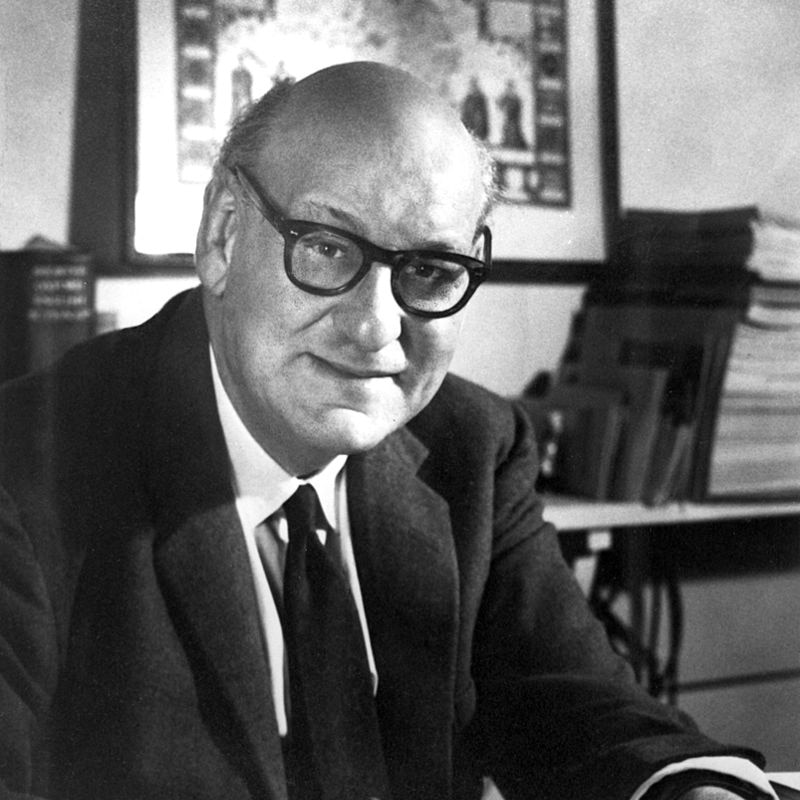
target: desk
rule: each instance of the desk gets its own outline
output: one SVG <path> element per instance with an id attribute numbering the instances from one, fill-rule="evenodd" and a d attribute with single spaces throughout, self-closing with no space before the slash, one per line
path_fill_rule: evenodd
<path id="1" fill-rule="evenodd" d="M 800 773 L 794 772 L 777 772 L 775 773 L 768 773 L 768 776 L 779 796 L 780 800 L 796 800 L 800 799 Z"/>
<path id="2" fill-rule="evenodd" d="M 547 495 L 543 497 L 545 505 L 544 517 L 562 533 L 585 532 L 584 554 L 574 558 L 574 569 L 579 583 L 587 594 L 594 578 L 597 562 L 597 554 L 611 547 L 613 531 L 621 529 L 645 528 L 740 519 L 800 516 L 800 501 L 782 502 L 769 501 L 759 502 L 730 502 L 710 503 L 674 502 L 652 508 L 641 503 L 616 501 L 596 501 L 562 495 Z M 633 625 L 641 628 L 638 589 L 647 576 L 643 572 L 644 548 L 632 545 L 628 550 L 628 579 L 631 583 Z"/>
<path id="3" fill-rule="evenodd" d="M 665 525 L 675 525 L 722 520 L 800 515 L 800 501 L 782 502 L 703 503 L 675 502 L 663 506 L 649 507 L 639 503 L 612 501 L 594 501 L 560 495 L 544 495 L 545 518 L 553 523 L 559 531 L 597 531 L 617 528 Z"/>
<path id="4" fill-rule="evenodd" d="M 683 603 L 679 584 L 682 573 L 672 565 L 666 572 L 653 569 L 653 550 L 661 553 L 660 565 L 671 563 L 669 553 L 705 539 L 679 541 L 683 529 L 684 534 L 708 532 L 711 525 L 758 519 L 762 527 L 770 519 L 778 519 L 793 541 L 800 532 L 800 501 L 778 502 L 720 502 L 706 503 L 676 502 L 658 507 L 649 507 L 639 503 L 603 502 L 546 494 L 544 516 L 561 531 L 565 550 L 574 566 L 576 576 L 598 612 L 609 609 L 608 598 L 618 592 L 624 596 L 623 615 L 616 614 L 616 619 L 627 626 L 633 649 L 631 659 L 638 676 L 657 696 L 662 693 L 673 700 L 677 688 L 671 676 L 678 664 L 655 671 L 648 658 L 653 651 L 658 622 L 652 612 L 653 599 L 667 598 L 661 606 L 676 637 L 669 647 L 676 657 L 682 643 Z M 608 584 L 609 563 L 616 567 L 612 583 Z M 599 562 L 601 554 L 613 546 L 615 552 Z M 598 563 L 603 567 L 596 581 Z M 785 663 L 776 673 L 785 671 Z"/>

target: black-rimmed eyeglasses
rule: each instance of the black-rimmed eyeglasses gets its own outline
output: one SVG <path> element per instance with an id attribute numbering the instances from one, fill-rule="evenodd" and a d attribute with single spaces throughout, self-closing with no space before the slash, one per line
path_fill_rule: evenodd
<path id="1" fill-rule="evenodd" d="M 231 170 L 251 202 L 264 217 L 284 238 L 284 265 L 287 276 L 299 288 L 315 295 L 332 296 L 348 292 L 365 276 L 375 262 L 391 266 L 391 284 L 394 297 L 399 306 L 411 314 L 431 318 L 444 317 L 455 313 L 465 306 L 491 267 L 491 233 L 488 226 L 483 228 L 483 261 L 463 254 L 432 250 L 387 250 L 343 229 L 319 223 L 285 218 L 269 201 L 240 166 Z"/>

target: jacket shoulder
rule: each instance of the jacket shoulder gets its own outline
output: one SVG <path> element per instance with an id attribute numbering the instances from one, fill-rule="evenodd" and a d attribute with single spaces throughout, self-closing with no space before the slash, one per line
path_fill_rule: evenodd
<path id="1" fill-rule="evenodd" d="M 30 488 L 58 472 L 60 467 L 79 468 L 81 472 L 91 471 L 91 462 L 110 458 L 110 453 L 120 451 L 141 423 L 142 404 L 159 351 L 179 307 L 190 300 L 180 294 L 143 325 L 98 336 L 71 349 L 51 367 L 7 382 L 0 389 L 0 480 L 6 487 L 23 486 Z"/>
<path id="2" fill-rule="evenodd" d="M 452 454 L 462 453 L 464 457 L 492 458 L 495 463 L 504 460 L 513 452 L 519 455 L 535 455 L 535 445 L 529 418 L 516 401 L 501 396 L 464 378 L 449 373 L 433 400 L 409 424 L 409 429 L 433 452 L 444 450 Z"/>
<path id="3" fill-rule="evenodd" d="M 422 410 L 410 424 L 415 433 L 424 429 L 443 425 L 455 429 L 470 429 L 478 437 L 482 433 L 490 437 L 514 434 L 524 415 L 515 400 L 503 397 L 469 380 L 453 374 L 448 374 L 434 397 L 426 408 Z"/>

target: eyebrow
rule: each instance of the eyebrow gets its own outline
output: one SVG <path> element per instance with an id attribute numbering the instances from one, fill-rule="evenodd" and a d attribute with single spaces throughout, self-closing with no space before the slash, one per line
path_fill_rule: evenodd
<path id="1" fill-rule="evenodd" d="M 301 202 L 301 213 L 312 212 L 319 212 L 329 216 L 338 222 L 345 224 L 350 228 L 358 235 L 365 235 L 364 227 L 358 218 L 351 214 L 335 206 L 309 199 Z"/>
<path id="2" fill-rule="evenodd" d="M 310 199 L 302 201 L 300 205 L 300 213 L 317 212 L 328 215 L 339 223 L 343 224 L 355 234 L 367 240 L 366 231 L 359 218 L 340 208 Z M 457 248 L 447 242 L 439 240 L 428 240 L 412 248 L 402 248 L 410 251 L 426 250 L 455 253 L 462 252 Z"/>

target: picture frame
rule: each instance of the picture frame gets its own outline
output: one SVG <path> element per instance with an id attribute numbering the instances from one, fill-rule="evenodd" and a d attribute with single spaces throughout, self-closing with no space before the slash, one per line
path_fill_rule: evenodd
<path id="1" fill-rule="evenodd" d="M 560 139 L 541 135 L 540 118 L 553 118 L 553 91 L 538 113 L 532 97 L 525 113 L 528 152 L 511 152 L 498 138 L 501 134 L 501 99 L 496 88 L 489 104 L 494 118 L 495 139 L 487 141 L 501 168 L 497 171 L 518 197 L 501 196 L 491 220 L 497 257 L 491 280 L 581 283 L 607 264 L 618 207 L 612 3 L 609 0 L 439 0 L 421 5 L 428 9 L 461 6 L 464 13 L 481 13 L 492 45 L 502 44 L 508 51 L 508 32 L 521 13 L 539 14 L 529 48 L 536 60 L 526 75 L 520 71 L 512 75 L 519 85 L 547 84 L 554 70 L 562 81 Z M 192 172 L 186 142 L 181 140 L 181 124 L 195 124 L 198 120 L 180 106 L 188 84 L 180 82 L 193 68 L 182 59 L 179 13 L 184 5 L 215 12 L 216 36 L 229 35 L 231 27 L 218 24 L 220 14 L 226 14 L 258 45 L 259 17 L 275 0 L 113 0 L 129 5 L 137 33 L 133 60 L 125 74 L 127 120 L 123 186 L 125 192 L 122 270 L 129 272 L 168 272 L 191 270 L 194 238 L 202 207 L 203 170 L 195 170 L 192 180 L 180 180 Z M 530 164 L 531 154 L 538 157 L 533 184 L 553 187 L 541 178 L 554 165 L 554 156 L 562 155 L 561 192 L 535 202 L 519 194 L 532 181 L 521 181 L 516 159 Z M 394 48 L 385 43 L 374 52 L 340 46 L 329 54 L 329 63 L 367 56 L 392 63 L 398 51 L 413 51 L 413 47 Z M 218 91 L 224 76 L 235 94 L 236 64 L 230 59 L 240 43 L 216 42 L 220 62 L 227 58 L 227 67 L 212 78 Z M 461 80 L 462 117 L 467 69 L 479 82 L 490 76 L 474 60 L 457 75 L 448 75 Z M 563 8 L 563 25 L 550 26 L 550 32 L 542 35 L 542 20 Z M 381 5 L 342 0 L 324 7 L 376 9 Z M 258 82 L 257 70 L 250 68 L 250 96 L 256 96 L 270 86 Z M 234 110 L 217 103 L 218 128 L 223 130 Z M 448 56 L 430 36 L 417 49 L 435 51 L 440 61 Z M 308 72 L 325 65 L 325 55 L 309 60 Z M 246 46 L 251 67 L 260 59 L 254 48 Z M 264 59 L 263 73 L 275 74 L 275 64 Z M 563 33 L 560 54 L 554 46 L 552 27 L 556 38 Z M 431 64 L 414 67 L 413 71 L 424 72 Z M 207 141 L 209 153 L 218 142 Z M 304 8 L 314 3 L 287 4 Z M 414 0 L 406 0 L 405 6 L 415 6 Z"/>

